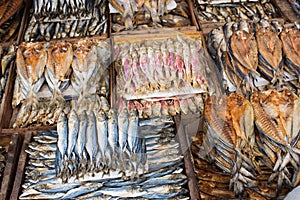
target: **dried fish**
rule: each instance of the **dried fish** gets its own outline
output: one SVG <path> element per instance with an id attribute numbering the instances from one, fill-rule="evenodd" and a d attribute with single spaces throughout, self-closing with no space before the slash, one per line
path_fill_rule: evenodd
<path id="1" fill-rule="evenodd" d="M 112 14 L 113 26 L 113 31 L 118 32 L 123 30 L 142 29 L 154 27 L 155 28 L 164 26 L 169 27 L 180 27 L 192 25 L 189 17 L 190 15 L 187 2 L 185 1 L 164 1 L 160 0 L 158 1 L 154 0 L 138 1 L 127 1 L 109 0 L 110 8 L 117 12 Z M 121 14 L 115 14 L 119 12 Z"/>
<path id="2" fill-rule="evenodd" d="M 30 24 L 27 28 L 25 36 L 25 41 L 40 41 L 44 40 L 48 41 L 52 39 L 71 37 L 88 36 L 92 36 L 97 34 L 101 35 L 106 34 L 107 28 L 107 18 L 106 14 L 107 10 L 107 6 L 105 6 L 105 1 L 99 1 L 95 2 L 81 1 L 77 3 L 73 0 L 66 2 L 52 1 L 44 2 L 40 0 L 33 0 L 33 12 L 29 15 L 30 20 Z"/>

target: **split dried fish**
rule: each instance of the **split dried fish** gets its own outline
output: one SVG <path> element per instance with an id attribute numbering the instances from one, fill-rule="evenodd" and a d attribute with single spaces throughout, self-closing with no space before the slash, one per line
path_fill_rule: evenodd
<path id="1" fill-rule="evenodd" d="M 270 23 L 266 20 L 262 20 L 254 24 L 243 20 L 239 22 L 230 22 L 210 32 L 207 38 L 207 43 L 210 52 L 213 58 L 218 64 L 221 72 L 220 76 L 223 80 L 225 89 L 232 91 L 237 91 L 249 95 L 252 91 L 259 90 L 263 90 L 270 87 L 280 88 L 284 86 L 294 90 L 299 89 L 299 84 L 296 83 L 299 78 L 298 73 L 297 64 L 299 57 L 297 51 L 296 38 L 300 31 L 295 27 L 283 29 L 283 25 L 276 21 Z M 240 40 L 238 36 L 242 36 L 244 39 Z M 243 54 L 248 56 L 241 56 Z"/>
<path id="2" fill-rule="evenodd" d="M 253 154 L 252 150 L 255 142 L 254 127 L 254 118 L 253 109 L 249 101 L 243 97 L 232 92 L 229 96 L 224 96 L 218 103 L 213 97 L 209 97 L 206 102 L 204 111 L 205 119 L 205 133 L 203 141 L 204 150 L 209 160 L 228 173 L 231 174 L 230 189 L 233 185 L 233 189 L 236 195 L 242 194 L 245 189 L 246 188 L 255 186 L 255 168 L 251 160 L 244 155 Z"/>
<path id="3" fill-rule="evenodd" d="M 57 123 L 60 113 L 63 112 L 67 113 L 77 105 L 72 105 L 70 101 L 73 98 L 79 98 L 79 104 L 83 95 L 97 94 L 100 93 L 104 96 L 107 96 L 109 84 L 109 75 L 108 70 L 110 54 L 110 49 L 108 41 L 100 41 L 97 39 L 80 39 L 74 43 L 66 42 L 53 42 L 44 44 L 39 42 L 33 43 L 23 43 L 19 48 L 17 52 L 17 79 L 15 82 L 14 94 L 12 104 L 14 108 L 20 108 L 15 120 L 14 127 L 26 127 L 32 125 L 52 125 Z M 2 62 L 3 65 L 9 63 L 7 59 L 11 59 L 8 54 Z M 102 100 L 103 109 L 107 107 L 106 102 Z M 38 73 L 36 78 L 34 73 Z"/>

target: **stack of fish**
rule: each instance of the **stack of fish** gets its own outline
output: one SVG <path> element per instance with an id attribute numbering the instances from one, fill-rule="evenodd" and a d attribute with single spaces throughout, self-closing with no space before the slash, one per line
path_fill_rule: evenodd
<path id="1" fill-rule="evenodd" d="M 188 191 L 183 186 L 187 183 L 187 178 L 183 173 L 183 158 L 179 153 L 179 145 L 175 138 L 175 131 L 173 127 L 174 120 L 167 118 L 155 118 L 139 122 L 139 130 L 138 134 L 143 142 L 136 145 L 137 148 L 145 148 L 146 156 L 142 154 L 136 154 L 138 160 L 140 156 L 145 158 L 148 166 L 147 170 L 136 178 L 128 177 L 119 170 L 110 170 L 107 172 L 101 172 L 87 173 L 82 177 L 68 177 L 67 183 L 63 183 L 62 179 L 56 177 L 55 164 L 55 153 L 59 147 L 59 137 L 57 131 L 45 132 L 39 132 L 33 137 L 33 141 L 28 145 L 27 153 L 29 154 L 29 159 L 25 174 L 25 183 L 22 185 L 23 189 L 20 199 L 91 199 L 95 198 L 112 199 L 138 199 L 142 198 L 151 199 L 188 199 L 186 195 Z M 126 149 L 130 150 L 129 136 Z M 112 158 L 112 154 L 106 155 Z M 64 147 L 68 148 L 67 143 Z M 139 139 L 133 137 L 131 139 Z"/>
<path id="2" fill-rule="evenodd" d="M 1 65 L 0 82 L 0 103 L 2 99 L 2 98 L 5 88 L 6 83 L 8 78 L 9 69 L 13 60 L 15 59 L 15 55 L 16 55 L 14 46 L 12 45 L 8 47 L 8 49 L 5 48 L 0 45 L 0 53 Z"/>
<path id="3" fill-rule="evenodd" d="M 6 153 L 6 149 L 4 147 L 0 146 L 0 180 L 2 179 L 2 175 L 4 171 L 6 163 L 6 159 L 5 155 Z"/>
<path id="4" fill-rule="evenodd" d="M 69 0 L 56 1 L 46 0 L 47 1 L 39 0 L 33 0 L 33 7 L 28 27 L 27 27 L 24 38 L 26 42 L 33 41 L 48 41 L 52 39 L 57 39 L 69 37 L 89 36 L 106 34 L 107 28 L 107 15 L 105 14 L 107 11 L 107 1 L 103 0 L 91 1 L 85 1 L 81 0 L 77 1 Z"/>
<path id="5" fill-rule="evenodd" d="M 299 18 L 300 16 L 300 1 L 298 0 L 288 0 L 288 1 L 293 9 L 296 13 Z"/>
<path id="6" fill-rule="evenodd" d="M 137 134 L 138 126 L 138 118 L 137 111 L 134 109 L 128 111 L 125 107 L 119 114 L 115 113 L 113 109 L 110 109 L 107 100 L 103 97 L 101 97 L 102 104 L 99 105 L 100 100 L 96 100 L 84 99 L 78 106 L 78 102 L 76 108 L 72 109 L 68 118 L 63 112 L 60 116 L 57 125 L 58 137 L 56 162 L 57 176 L 66 182 L 68 177 L 74 176 L 79 177 L 83 177 L 85 173 L 101 172 L 106 173 L 112 170 L 118 170 L 123 172 L 125 176 L 130 176 L 135 177 L 140 170 L 147 169 L 146 163 L 145 144 L 142 138 Z"/>
<path id="7" fill-rule="evenodd" d="M 134 29 L 146 29 L 152 27 L 178 27 L 187 26 L 191 25 L 189 7 L 186 1 L 175 0 L 166 0 L 162 1 L 154 0 L 137 0 L 125 1 L 109 0 L 111 8 L 109 12 L 116 12 L 121 14 L 112 14 L 112 31 L 118 32 L 123 30 Z"/>
<path id="8" fill-rule="evenodd" d="M 239 90 L 243 93 L 247 93 L 258 89 L 262 90 L 266 87 L 275 86 L 280 87 L 284 85 L 291 87 L 295 89 L 299 88 L 299 72 L 300 60 L 297 44 L 297 37 L 299 37 L 300 31 L 292 27 L 284 27 L 276 21 L 270 23 L 262 19 L 259 23 L 249 23 L 245 21 L 241 21 L 236 23 L 231 22 L 210 32 L 207 39 L 208 46 L 211 54 L 218 64 L 223 78 L 225 87 L 230 91 Z"/>
<path id="9" fill-rule="evenodd" d="M 204 171 L 203 166 L 208 165 L 202 160 L 206 160 L 221 169 L 224 176 L 223 181 L 218 178 L 220 172 L 211 170 L 208 175 L 198 174 L 199 182 L 204 183 L 211 176 L 214 181 L 219 182 L 216 190 L 212 191 L 213 187 L 199 186 L 202 192 L 215 196 L 220 195 L 232 198 L 235 196 L 245 197 L 248 195 L 262 195 L 261 198 L 274 198 L 287 193 L 289 189 L 293 188 L 299 184 L 299 158 L 300 150 L 299 146 L 300 120 L 299 116 L 300 102 L 300 98 L 291 91 L 285 88 L 281 93 L 274 89 L 271 89 L 264 92 L 255 92 L 251 95 L 250 102 L 240 95 L 233 93 L 226 97 L 222 97 L 220 100 L 210 97 L 206 101 L 204 113 L 205 118 L 203 138 L 197 137 L 193 146 L 192 151 L 195 157 L 196 172 Z M 234 193 L 226 190 L 233 186 Z"/>
<path id="10" fill-rule="evenodd" d="M 178 35 L 177 38 L 152 41 L 148 41 L 132 43 L 127 42 L 115 45 L 115 53 L 116 57 L 115 66 L 118 73 L 117 78 L 117 92 L 119 97 L 123 97 L 126 100 L 139 100 L 134 102 L 141 116 L 145 115 L 145 117 L 167 115 L 175 115 L 180 112 L 185 113 L 197 113 L 202 105 L 202 97 L 198 94 L 208 91 L 207 71 L 209 71 L 210 62 L 204 50 L 200 36 L 194 39 L 190 38 L 184 38 Z M 172 99 L 168 102 L 162 100 Z M 155 102 L 152 105 L 151 101 Z"/>
<path id="11" fill-rule="evenodd" d="M 109 80 L 107 67 L 109 66 L 110 52 L 110 47 L 107 41 L 95 39 L 80 39 L 73 44 L 66 42 L 55 42 L 43 44 L 41 43 L 22 43 L 17 50 L 17 77 L 15 83 L 13 101 L 13 108 L 22 103 L 20 110 L 15 120 L 14 127 L 24 127 L 34 123 L 43 124 L 52 124 L 57 122 L 59 114 L 63 111 L 67 113 L 70 108 L 69 103 L 64 99 L 70 99 L 87 94 L 94 94 L 99 93 L 107 97 Z M 43 87 L 45 80 L 49 89 Z M 62 92 L 70 91 L 65 95 Z M 41 93 L 47 94 L 39 97 Z M 69 86 L 71 82 L 72 87 Z"/>
<path id="12" fill-rule="evenodd" d="M 0 4 L 0 11 L 1 9 L 0 18 L 0 42 L 4 42 L 8 41 L 16 36 L 20 27 L 22 14 L 20 13 L 22 8 L 23 2 L 22 0 L 14 0 L 10 1 L 1 1 Z"/>
<path id="13" fill-rule="evenodd" d="M 254 127 L 254 116 L 252 107 L 249 101 L 243 97 L 235 93 L 231 93 L 230 96 L 225 96 L 218 101 L 212 97 L 208 97 L 205 106 L 204 114 L 205 118 L 205 134 L 203 137 L 203 148 L 208 160 L 215 164 L 224 171 L 231 174 L 230 186 L 234 191 L 236 195 L 242 194 L 245 188 L 255 187 L 256 183 L 255 176 L 255 168 L 251 158 L 251 156 L 249 159 L 247 155 L 253 156 L 252 150 L 255 142 Z"/>
<path id="14" fill-rule="evenodd" d="M 133 100 L 128 102 L 130 108 L 131 107 L 136 107 L 136 110 L 137 108 L 139 114 L 139 118 L 149 118 L 163 116 L 173 116 L 181 114 L 185 115 L 190 114 L 198 114 L 203 112 L 204 102 L 205 98 L 205 94 L 195 94 L 197 95 L 192 95 L 192 97 L 186 96 L 175 96 L 165 100 L 154 100 L 150 101 L 144 100 Z"/>
<path id="15" fill-rule="evenodd" d="M 231 3 L 231 1 L 224 3 L 211 4 L 210 1 L 206 2 L 199 0 L 195 0 L 195 6 L 196 8 L 195 12 L 199 22 L 201 23 L 216 22 L 232 22 L 242 20 L 253 20 L 257 21 L 261 19 L 266 19 L 276 18 L 280 17 L 275 7 L 271 2 L 271 0 L 260 0 L 257 2 L 246 2 L 240 3 L 242 2 Z"/>
<path id="16" fill-rule="evenodd" d="M 277 191 L 279 193 L 284 183 L 291 187 L 295 187 L 300 183 L 299 176 L 299 170 L 300 162 L 299 158 L 300 154 L 300 144 L 299 140 L 300 126 L 300 120 L 299 116 L 300 110 L 300 98 L 290 91 L 286 89 L 281 92 L 274 90 L 270 90 L 261 93 L 257 92 L 253 93 L 251 97 L 251 104 L 253 105 L 255 121 L 256 126 L 259 133 L 259 137 L 257 141 L 260 151 L 264 154 L 263 161 L 268 167 L 272 168 L 272 173 L 267 181 L 270 182 L 277 179 Z"/>

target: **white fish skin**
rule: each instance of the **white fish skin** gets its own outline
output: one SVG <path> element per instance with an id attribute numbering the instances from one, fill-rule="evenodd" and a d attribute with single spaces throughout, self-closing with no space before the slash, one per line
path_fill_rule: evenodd
<path id="1" fill-rule="evenodd" d="M 127 140 L 129 120 L 128 119 L 129 117 L 128 112 L 126 108 L 124 108 L 118 115 L 118 121 L 119 139 L 119 144 L 121 152 L 125 152 L 127 145 Z"/>
<path id="2" fill-rule="evenodd" d="M 100 110 L 97 114 L 97 135 L 99 151 L 98 151 L 96 159 L 97 161 L 97 167 L 99 167 L 100 162 L 104 165 L 106 165 L 105 151 L 107 150 L 108 140 L 108 125 L 107 118 L 104 112 L 105 111 Z"/>
<path id="3" fill-rule="evenodd" d="M 89 170 L 92 170 L 94 166 L 95 168 L 96 162 L 96 156 L 98 149 L 97 129 L 96 126 L 96 118 L 93 111 L 89 111 L 88 114 L 88 124 L 86 132 L 86 142 L 85 147 L 89 156 L 90 162 L 89 166 Z"/>
<path id="4" fill-rule="evenodd" d="M 111 109 L 108 113 L 108 143 L 112 152 L 111 151 L 112 155 L 111 156 L 109 165 L 112 167 L 115 167 L 115 161 L 112 161 L 112 159 L 115 159 L 118 154 L 118 149 L 119 151 L 118 144 L 118 130 L 117 117 L 115 112 Z"/>
<path id="5" fill-rule="evenodd" d="M 59 165 L 57 169 L 58 169 L 57 173 L 61 173 L 61 172 L 64 166 L 62 165 L 64 165 L 63 161 L 65 158 L 66 153 L 68 144 L 67 142 L 68 140 L 68 123 L 66 114 L 63 112 L 61 112 L 61 113 L 58 120 L 57 127 L 58 138 L 57 143 L 57 155 L 59 155 L 59 157 L 57 159 L 57 164 Z"/>
<path id="6" fill-rule="evenodd" d="M 75 147 L 75 153 L 77 157 L 77 161 L 82 168 L 84 166 L 81 166 L 86 164 L 85 149 L 86 139 L 87 123 L 88 125 L 87 118 L 87 114 L 85 110 L 79 114 L 79 130 L 77 139 Z M 78 165 L 77 167 L 79 167 Z"/>
<path id="7" fill-rule="evenodd" d="M 128 144 L 129 150 L 131 153 L 135 152 L 137 147 L 138 129 L 139 122 L 138 119 L 138 112 L 134 109 L 129 113 L 129 117 L 128 134 Z"/>
<path id="8" fill-rule="evenodd" d="M 78 135 L 79 125 L 79 119 L 75 111 L 75 110 L 72 109 L 72 110 L 69 117 L 68 124 L 68 142 L 67 155 L 69 160 L 76 144 L 76 140 Z"/>

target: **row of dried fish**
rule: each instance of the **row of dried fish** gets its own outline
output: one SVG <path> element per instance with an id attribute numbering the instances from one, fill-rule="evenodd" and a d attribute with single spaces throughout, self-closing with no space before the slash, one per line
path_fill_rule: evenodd
<path id="1" fill-rule="evenodd" d="M 199 91 L 198 93 L 207 91 L 208 85 L 206 75 L 206 71 L 209 65 L 209 61 L 202 45 L 202 41 L 200 37 L 195 39 L 185 38 L 178 35 L 175 39 L 168 38 L 161 41 L 158 40 L 154 42 L 149 40 L 144 42 L 131 43 L 127 42 L 115 45 L 115 66 L 118 73 L 117 78 L 117 92 L 119 94 L 127 99 L 133 96 L 145 95 L 153 97 L 160 92 L 164 92 L 163 96 L 170 95 L 170 91 L 173 96 L 180 92 L 191 94 L 190 93 L 195 89 Z"/>
<path id="2" fill-rule="evenodd" d="M 31 41 L 48 41 L 52 39 L 57 39 L 71 37 L 83 37 L 88 36 L 101 35 L 106 34 L 107 30 L 107 10 L 106 1 L 102 0 L 94 1 L 88 2 L 90 1 L 51 1 L 35 0 L 33 6 L 33 12 L 31 15 L 29 23 L 24 36 L 24 40 L 28 42 Z"/>
<path id="3" fill-rule="evenodd" d="M 228 23 L 210 32 L 207 41 L 210 53 L 218 64 L 225 87 L 231 91 L 240 90 L 244 93 L 259 89 L 264 89 L 265 86 L 269 87 L 273 86 L 280 87 L 285 86 L 299 88 L 299 72 L 300 60 L 297 44 L 297 38 L 300 32 L 297 28 L 291 27 L 285 27 L 276 21 L 270 23 L 262 19 L 259 23 L 251 23 L 244 21 Z"/>
<path id="4" fill-rule="evenodd" d="M 252 190 L 270 199 L 270 191 L 266 192 L 263 188 L 268 184 L 276 184 L 276 193 L 272 192 L 273 197 L 281 193 L 282 188 L 286 187 L 293 188 L 299 184 L 299 158 L 300 150 L 299 146 L 300 120 L 299 116 L 300 98 L 290 91 L 286 89 L 281 92 L 274 90 L 269 90 L 265 92 L 254 92 L 249 101 L 236 93 L 232 93 L 219 99 L 213 97 L 209 97 L 206 102 L 204 112 L 205 120 L 204 125 L 204 133 L 202 141 L 202 145 L 198 145 L 194 152 L 199 158 L 206 160 L 215 165 L 225 173 L 230 176 L 229 185 L 229 189 L 233 189 L 235 196 L 243 196 L 244 191 Z M 269 173 L 264 175 L 265 170 L 261 170 L 261 165 L 268 169 Z M 263 174 L 264 184 L 260 183 Z"/>
<path id="5" fill-rule="evenodd" d="M 61 179 L 56 177 L 55 158 L 55 152 L 58 147 L 59 137 L 57 131 L 45 132 L 38 132 L 29 145 L 26 151 L 29 155 L 29 159 L 25 174 L 25 181 L 22 186 L 23 190 L 20 199 L 88 199 L 96 198 L 111 199 L 127 199 L 132 198 L 136 199 L 140 198 L 147 199 L 189 199 L 185 196 L 188 192 L 183 186 L 187 183 L 187 178 L 183 173 L 183 158 L 179 154 L 179 145 L 175 140 L 175 132 L 172 126 L 174 122 L 172 119 L 164 118 L 152 118 L 154 119 L 139 122 L 139 134 L 143 135 L 145 140 L 146 148 L 148 170 L 142 174 L 136 179 L 130 179 L 130 177 L 125 177 L 119 171 L 111 170 L 107 173 L 100 172 L 96 172 L 92 175 L 87 173 L 82 177 L 71 177 L 67 183 L 63 183 Z"/>
<path id="6" fill-rule="evenodd" d="M 145 141 L 138 134 L 138 118 L 137 111 L 133 109 L 129 111 L 125 108 L 116 114 L 113 109 L 110 109 L 107 102 L 107 110 L 98 106 L 96 99 L 84 99 L 75 106 L 71 111 L 68 117 L 62 112 L 59 118 L 57 126 L 58 137 L 56 162 L 57 176 L 61 178 L 65 183 L 71 176 L 82 177 L 87 173 L 101 172 L 108 173 L 112 170 L 120 170 L 124 175 L 133 177 L 137 176 L 139 171 L 143 172 L 147 169 L 146 162 L 147 158 L 146 153 Z"/>
<path id="7" fill-rule="evenodd" d="M 15 55 L 16 55 L 15 51 L 15 47 L 12 45 L 7 48 L 4 48 L 4 47 L 0 45 L 0 53 L 1 65 L 0 82 L 0 103 L 2 99 L 2 98 L 5 88 L 8 77 L 9 69 L 11 66 L 12 61 L 15 59 Z"/>
<path id="8" fill-rule="evenodd" d="M 299 16 L 300 18 L 300 1 L 298 0 L 288 0 L 288 1 L 295 12 L 296 12 L 298 18 Z"/>
<path id="9" fill-rule="evenodd" d="M 5 155 L 6 153 L 6 149 L 4 147 L 0 146 L 0 180 L 2 179 L 2 175 L 4 171 L 6 163 L 6 159 Z"/>
<path id="10" fill-rule="evenodd" d="M 41 119 L 41 116 L 37 116 L 40 110 L 40 102 L 46 99 L 50 100 L 47 110 L 65 110 L 65 97 L 71 99 L 84 94 L 93 94 L 98 93 L 107 97 L 109 82 L 108 68 L 110 57 L 110 51 L 109 42 L 95 39 L 80 39 L 73 44 L 66 42 L 55 42 L 43 44 L 41 43 L 22 43 L 17 50 L 17 77 L 15 83 L 13 101 L 13 109 L 22 103 L 21 107 L 13 127 L 22 127 L 34 122 L 35 118 Z M 43 87 L 45 80 L 48 85 Z M 49 113 L 41 111 L 44 115 Z M 46 121 L 51 121 L 49 117 Z M 40 96 L 42 92 L 44 95 Z M 69 87 L 70 83 L 72 87 Z"/>
<path id="11" fill-rule="evenodd" d="M 270 0 L 260 0 L 259 2 L 235 3 L 228 3 L 212 5 L 199 5 L 197 1 L 195 2 L 196 6 L 196 16 L 201 23 L 210 22 L 232 22 L 242 20 L 253 20 L 257 21 L 261 19 L 266 19 L 278 18 L 280 17 L 277 11 L 275 6 L 272 4 Z"/>
<path id="12" fill-rule="evenodd" d="M 129 106 L 128 104 L 129 109 L 133 107 L 135 107 L 136 108 L 138 112 L 139 118 L 148 118 L 164 116 L 173 116 L 181 114 L 185 115 L 190 114 L 196 114 L 203 113 L 204 103 L 205 99 L 205 95 L 201 94 L 194 94 L 196 95 L 191 95 L 191 97 L 182 97 L 178 96 L 165 100 L 148 101 L 146 100 L 132 100 L 128 102 Z"/>
<path id="13" fill-rule="evenodd" d="M 130 1 L 123 1 L 109 0 L 110 4 L 110 12 L 113 12 L 112 19 L 112 31 L 118 32 L 123 30 L 134 29 L 146 29 L 152 27 L 178 27 L 187 26 L 191 25 L 189 7 L 186 1 L 178 1 L 171 0 L 159 1 L 155 0 L 137 1 L 136 0 Z M 119 13 L 121 14 L 114 14 Z"/>
<path id="14" fill-rule="evenodd" d="M 257 181 L 257 188 L 247 188 L 239 198 L 235 196 L 234 191 L 229 190 L 230 179 L 230 174 L 227 173 L 221 170 L 217 167 L 199 157 L 199 148 L 202 142 L 203 141 L 199 142 L 200 136 L 198 135 L 197 139 L 193 142 L 192 151 L 193 155 L 194 167 L 197 178 L 199 191 L 200 193 L 201 199 L 207 200 L 210 199 L 258 199 L 263 200 L 274 199 L 276 196 L 276 199 L 283 199 L 289 191 L 289 187 L 283 187 L 283 189 L 277 196 L 276 191 L 276 183 L 267 183 L 268 178 L 273 171 L 264 165 L 260 165 L 260 174 L 256 175 Z"/>

